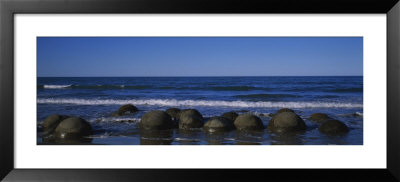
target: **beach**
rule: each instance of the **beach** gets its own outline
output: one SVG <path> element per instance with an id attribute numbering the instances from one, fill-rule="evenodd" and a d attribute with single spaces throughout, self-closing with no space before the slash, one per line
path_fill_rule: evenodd
<path id="1" fill-rule="evenodd" d="M 255 77 L 250 77 L 37 77 L 37 119 L 38 127 L 37 144 L 51 144 L 43 140 L 40 124 L 47 117 L 52 114 L 58 114 L 79 117 L 89 122 L 93 129 L 93 134 L 89 136 L 90 140 L 87 144 L 123 145 L 157 144 L 186 145 L 206 145 L 210 144 L 225 145 L 245 144 L 274 145 L 363 145 L 363 76 L 277 76 Z M 294 134 L 276 134 L 267 130 L 246 132 L 236 130 L 215 134 L 204 132 L 202 128 L 189 130 L 171 129 L 157 134 L 140 131 L 139 124 L 143 115 L 151 110 L 160 110 L 164 111 L 170 108 L 189 109 L 197 109 L 204 118 L 204 124 L 210 118 L 232 111 L 241 114 L 252 114 L 260 118 L 266 129 L 274 113 L 283 108 L 290 108 L 305 121 L 306 127 L 305 132 Z M 320 124 L 308 119 L 313 113 L 324 113 L 333 119 L 339 120 L 348 126 L 349 131 L 346 135 L 334 136 L 325 135 L 318 130 Z M 125 104 L 131 104 L 137 107 L 138 111 L 127 115 L 117 116 L 112 114 Z"/>

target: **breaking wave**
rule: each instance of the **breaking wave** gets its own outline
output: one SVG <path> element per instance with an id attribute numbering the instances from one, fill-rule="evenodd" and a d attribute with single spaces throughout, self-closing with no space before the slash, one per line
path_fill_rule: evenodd
<path id="1" fill-rule="evenodd" d="M 137 99 L 127 100 L 105 99 L 77 99 L 73 98 L 69 99 L 47 98 L 39 98 L 37 101 L 38 104 L 64 104 L 87 105 L 121 105 L 125 104 L 144 105 L 169 106 L 188 106 L 223 107 L 242 107 L 265 108 L 281 108 L 285 107 L 292 108 L 362 108 L 363 104 L 358 103 L 326 102 L 272 102 L 266 101 L 264 102 L 237 101 L 226 101 L 204 100 L 187 100 L 165 99 Z"/>
<path id="2" fill-rule="evenodd" d="M 71 87 L 73 85 L 43 85 L 43 88 L 50 89 L 59 89 Z"/>

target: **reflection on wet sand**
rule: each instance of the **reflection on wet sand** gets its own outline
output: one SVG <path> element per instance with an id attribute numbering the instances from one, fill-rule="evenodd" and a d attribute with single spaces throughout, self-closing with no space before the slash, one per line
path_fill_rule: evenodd
<path id="1" fill-rule="evenodd" d="M 51 135 L 42 138 L 42 142 L 48 145 L 86 145 L 91 144 L 91 143 L 93 139 L 91 138 L 57 138 Z"/>
<path id="2" fill-rule="evenodd" d="M 172 143 L 173 139 L 173 131 L 171 130 L 162 130 L 160 131 L 140 131 L 140 144 L 143 145 L 169 145 Z"/>
<path id="3" fill-rule="evenodd" d="M 289 132 L 285 133 L 275 133 L 271 134 L 271 138 L 272 140 L 271 145 L 303 145 L 305 140 L 303 134 L 306 132 Z"/>

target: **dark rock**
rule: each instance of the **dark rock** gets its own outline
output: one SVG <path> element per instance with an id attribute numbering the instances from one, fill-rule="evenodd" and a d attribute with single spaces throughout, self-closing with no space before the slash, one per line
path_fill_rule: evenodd
<path id="1" fill-rule="evenodd" d="M 296 113 L 291 109 L 287 108 L 283 108 L 279 110 L 278 110 L 276 114 L 277 114 L 285 112 L 291 112 Z"/>
<path id="2" fill-rule="evenodd" d="M 113 113 L 113 116 L 120 116 L 128 114 L 134 113 L 138 111 L 137 107 L 133 106 L 135 105 L 130 104 L 126 104 L 126 105 L 121 106 L 118 110 L 117 112 Z"/>
<path id="3" fill-rule="evenodd" d="M 179 119 L 179 115 L 181 110 L 177 108 L 170 108 L 165 111 L 168 115 L 172 116 L 170 117 L 176 120 Z"/>
<path id="4" fill-rule="evenodd" d="M 261 119 L 254 115 L 250 114 L 245 114 L 238 116 L 234 122 L 234 124 L 237 130 L 243 131 L 260 130 L 264 130 L 265 127 L 264 126 L 261 120 Z"/>
<path id="5" fill-rule="evenodd" d="M 185 109 L 181 111 L 179 115 L 179 117 L 181 117 L 185 115 L 188 116 L 194 116 L 199 118 L 204 119 L 200 112 L 195 109 Z"/>
<path id="6" fill-rule="evenodd" d="M 85 136 L 92 135 L 93 131 L 91 126 L 88 122 L 81 118 L 75 117 L 69 117 L 68 119 L 62 120 L 56 128 L 54 132 L 55 133 L 55 137 L 61 139 L 72 139 L 81 138 Z"/>
<path id="7" fill-rule="evenodd" d="M 200 128 L 202 127 L 204 123 L 203 124 L 203 119 L 194 115 L 185 114 L 181 116 L 179 120 L 179 129 L 185 129 Z"/>
<path id="8" fill-rule="evenodd" d="M 341 135 L 345 134 L 349 132 L 349 128 L 342 122 L 337 120 L 328 120 L 323 123 L 322 124 L 318 129 L 320 132 L 329 135 Z"/>
<path id="9" fill-rule="evenodd" d="M 233 121 L 239 116 L 237 113 L 232 111 L 233 112 L 227 112 L 221 115 L 223 117 L 225 117 Z"/>
<path id="10" fill-rule="evenodd" d="M 143 115 L 139 124 L 140 129 L 151 130 L 163 130 L 170 129 L 174 128 L 174 123 L 171 118 L 166 112 L 157 110 L 152 110 L 154 111 L 150 111 Z"/>
<path id="11" fill-rule="evenodd" d="M 293 112 L 282 112 L 280 113 L 275 115 L 270 121 L 268 125 L 268 130 L 275 132 L 279 132 L 304 131 L 306 128 L 305 122 L 296 114 Z"/>
<path id="12" fill-rule="evenodd" d="M 211 118 L 204 124 L 203 129 L 206 132 L 211 132 L 209 133 L 217 132 L 221 132 L 230 131 L 234 129 L 235 128 L 233 122 L 230 120 L 224 117 L 220 117 L 216 116 L 218 117 L 213 117 Z"/>
<path id="13" fill-rule="evenodd" d="M 53 114 L 53 115 L 48 116 L 41 124 L 44 134 L 49 134 L 53 133 L 55 129 L 61 121 L 69 117 L 64 115 Z"/>
<path id="14" fill-rule="evenodd" d="M 312 114 L 309 118 L 309 120 L 311 120 L 317 122 L 323 122 L 323 121 L 331 119 L 327 114 L 321 113 L 316 113 Z"/>

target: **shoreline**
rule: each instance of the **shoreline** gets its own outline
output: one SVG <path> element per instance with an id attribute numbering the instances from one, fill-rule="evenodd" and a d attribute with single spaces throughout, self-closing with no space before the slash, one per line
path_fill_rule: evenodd
<path id="1" fill-rule="evenodd" d="M 217 145 L 230 145 L 235 143 L 252 144 L 271 145 L 275 144 L 292 145 L 303 145 L 302 142 L 296 141 L 302 137 L 296 135 L 288 137 L 293 139 L 294 144 L 289 141 L 282 141 L 282 139 L 276 138 L 275 134 L 267 130 L 267 127 L 273 115 L 263 115 L 266 113 L 260 113 L 255 116 L 261 118 L 266 129 L 261 132 L 248 132 L 244 135 L 240 134 L 240 132 L 235 130 L 223 133 L 219 136 L 214 134 L 211 136 L 218 136 L 212 142 L 208 141 L 207 138 L 208 134 L 203 131 L 203 129 L 196 129 L 191 132 L 190 130 L 183 133 L 181 132 L 184 131 L 177 128 L 172 129 L 166 138 L 166 136 L 151 136 L 153 135 L 143 137 L 143 133 L 140 134 L 141 130 L 137 130 L 139 135 L 135 134 L 129 134 L 128 130 L 126 134 L 122 131 L 114 133 L 112 132 L 108 134 L 103 132 L 97 133 L 91 137 L 94 144 L 107 145 L 118 145 L 125 142 L 123 145 L 140 145 L 144 144 L 157 145 L 180 145 L 184 144 L 195 145 L 202 145 L 215 144 L 220 143 Z M 141 120 L 136 120 L 132 122 L 123 120 L 124 117 L 135 116 L 135 114 L 129 114 L 125 116 L 104 118 L 104 121 L 99 121 L 97 122 L 92 120 L 89 122 L 96 126 L 111 122 L 114 125 L 132 125 L 132 127 L 139 124 Z M 304 133 L 311 133 L 311 135 L 317 135 L 312 133 L 318 124 L 314 123 L 310 126 L 310 121 L 302 115 L 302 117 L 308 126 Z M 347 113 L 347 116 L 342 116 L 350 118 L 362 117 L 362 113 Z M 41 145 L 51 145 L 51 143 L 47 143 L 42 141 L 37 143 Z M 264 138 L 263 141 L 254 139 L 257 135 Z M 204 117 L 204 123 L 206 123 L 211 117 Z M 120 119 L 120 121 L 109 121 L 113 118 Z M 324 144 L 312 143 L 307 145 L 322 145 Z M 303 112 L 300 110 L 295 108 L 295 112 Z M 247 111 L 249 113 L 255 114 L 257 112 Z M 337 139 L 347 136 L 338 136 Z M 244 111 L 237 114 L 247 113 Z M 119 144 L 114 141 L 118 140 Z M 130 139 L 128 141 L 126 137 Z M 151 141 L 148 141 L 149 137 Z M 248 139 L 243 139 L 243 137 Z"/>

